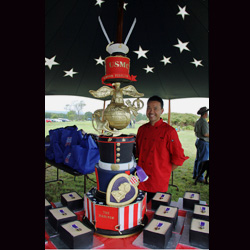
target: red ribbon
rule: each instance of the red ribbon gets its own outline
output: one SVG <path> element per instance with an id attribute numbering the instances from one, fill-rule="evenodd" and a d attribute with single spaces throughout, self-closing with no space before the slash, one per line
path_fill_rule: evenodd
<path id="1" fill-rule="evenodd" d="M 102 77 L 101 80 L 102 80 L 102 84 L 113 87 L 111 83 L 105 83 L 104 80 L 112 79 L 116 79 L 115 78 L 113 74 L 109 75 L 107 75 Z M 136 78 L 138 76 L 130 75 L 132 76 L 128 75 L 126 75 L 122 77 L 125 78 L 131 81 L 137 81 Z"/>

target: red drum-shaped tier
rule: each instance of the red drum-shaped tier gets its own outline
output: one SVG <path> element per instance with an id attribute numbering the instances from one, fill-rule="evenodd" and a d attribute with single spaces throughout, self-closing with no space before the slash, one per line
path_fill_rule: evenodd
<path id="1" fill-rule="evenodd" d="M 106 58 L 105 59 L 105 75 L 106 76 L 102 77 L 102 81 L 105 83 L 121 82 L 119 81 L 125 82 L 136 81 L 135 78 L 135 76 L 131 76 L 129 75 L 130 69 L 130 59 L 127 57 L 122 56 L 118 55 L 120 56 L 110 56 Z"/>

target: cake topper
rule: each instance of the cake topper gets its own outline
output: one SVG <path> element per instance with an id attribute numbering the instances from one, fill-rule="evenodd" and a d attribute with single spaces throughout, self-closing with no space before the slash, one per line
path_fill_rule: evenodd
<path id="1" fill-rule="evenodd" d="M 122 5 L 120 2 L 118 17 L 119 17 L 119 23 L 117 33 L 117 43 L 111 42 L 99 15 L 98 18 L 99 23 L 108 43 L 106 50 L 110 55 L 109 57 L 105 58 L 105 71 L 106 75 L 102 77 L 102 83 L 108 86 L 104 86 L 96 90 L 89 90 L 89 93 L 96 98 L 106 98 L 104 97 L 113 96 L 110 103 L 105 110 L 97 109 L 92 116 L 92 123 L 93 127 L 98 133 L 102 134 L 118 136 L 122 133 L 119 130 L 126 128 L 129 124 L 131 120 L 131 116 L 130 112 L 132 112 L 134 116 L 138 116 L 138 110 L 143 109 L 144 103 L 138 98 L 144 96 L 144 94 L 138 92 L 134 86 L 130 85 L 120 88 L 121 83 L 126 82 L 136 81 L 135 76 L 129 74 L 130 64 L 130 59 L 126 55 L 129 51 L 127 43 L 136 23 L 136 18 L 135 18 L 125 39 L 124 43 L 122 43 L 122 18 L 123 14 Z M 132 104 L 130 100 L 126 100 L 126 106 L 123 100 L 123 94 L 137 98 Z"/>
<path id="2" fill-rule="evenodd" d="M 104 98 L 110 96 L 112 96 L 111 102 L 104 111 L 100 110 L 101 109 L 96 110 L 92 116 L 92 123 L 94 128 L 97 132 L 102 133 L 106 132 L 108 135 L 112 134 L 116 136 L 120 134 L 119 130 L 126 128 L 130 122 L 131 118 L 131 111 L 134 115 L 138 115 L 137 111 L 143 108 L 144 104 L 139 98 L 145 95 L 138 92 L 134 86 L 130 85 L 120 88 L 120 82 L 116 82 L 112 84 L 113 88 L 107 86 L 103 86 L 97 90 L 89 90 L 90 94 L 97 98 Z M 123 95 L 127 95 L 138 98 L 132 103 L 127 101 L 128 106 L 124 104 Z M 96 124 L 95 126 L 94 121 Z"/>

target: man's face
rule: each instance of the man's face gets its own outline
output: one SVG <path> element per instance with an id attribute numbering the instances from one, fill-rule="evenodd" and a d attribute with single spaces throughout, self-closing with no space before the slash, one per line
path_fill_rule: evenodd
<path id="1" fill-rule="evenodd" d="M 161 108 L 161 106 L 160 102 L 156 101 L 150 101 L 149 103 L 148 101 L 147 107 L 146 114 L 151 124 L 152 125 L 153 125 L 158 121 L 160 120 L 160 117 L 164 110 L 164 109 Z"/>

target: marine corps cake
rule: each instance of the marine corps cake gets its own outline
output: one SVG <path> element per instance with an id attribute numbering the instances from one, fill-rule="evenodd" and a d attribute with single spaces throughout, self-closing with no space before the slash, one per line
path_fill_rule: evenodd
<path id="1" fill-rule="evenodd" d="M 102 79 L 103 86 L 96 90 L 89 91 L 95 98 L 103 98 L 112 96 L 110 103 L 105 109 L 99 109 L 94 112 L 92 116 L 92 122 L 93 128 L 99 133 L 98 143 L 100 154 L 100 159 L 95 168 L 97 187 L 90 189 L 84 196 L 85 217 L 83 219 L 83 223 L 94 229 L 97 234 L 113 237 L 125 237 L 142 230 L 147 221 L 146 212 L 146 193 L 138 189 L 139 182 L 146 181 L 148 177 L 143 170 L 136 163 L 133 153 L 133 149 L 135 142 L 135 136 L 131 135 L 122 134 L 121 130 L 127 127 L 131 120 L 131 112 L 135 117 L 144 104 L 139 98 L 145 95 L 137 91 L 133 85 L 121 86 L 122 84 L 135 80 L 135 76 L 129 76 L 129 65 L 130 59 L 125 56 L 128 51 L 128 47 L 121 43 L 119 44 L 112 44 L 107 47 L 107 51 L 112 55 L 105 60 L 106 75 Z M 129 100 L 125 103 L 123 99 L 124 94 L 137 98 L 132 102 Z"/>

